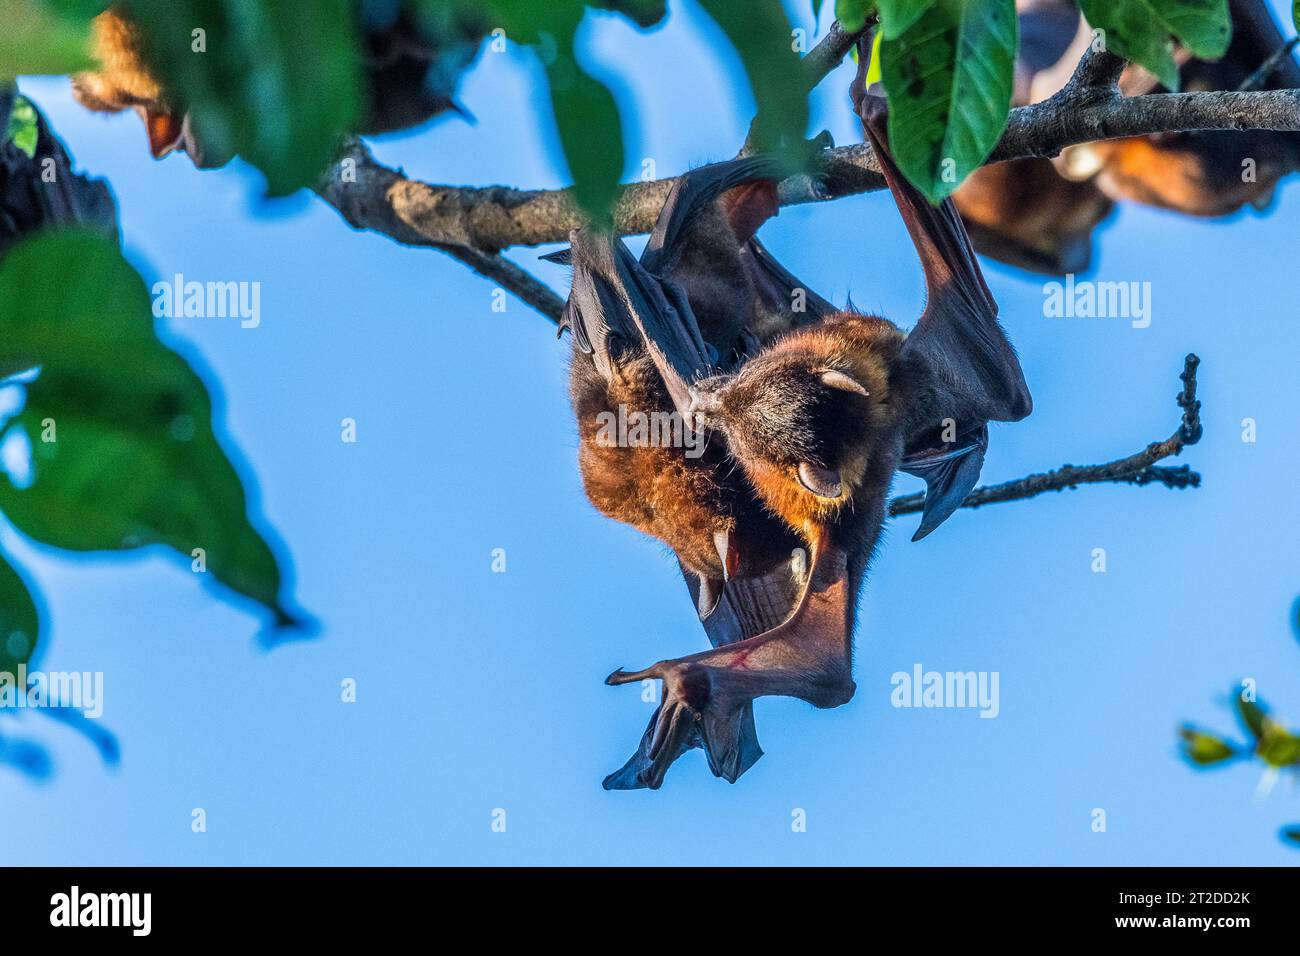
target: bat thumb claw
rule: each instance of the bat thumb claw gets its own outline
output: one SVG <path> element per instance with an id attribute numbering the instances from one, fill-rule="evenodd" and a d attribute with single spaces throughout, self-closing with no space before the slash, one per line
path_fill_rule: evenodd
<path id="1" fill-rule="evenodd" d="M 617 686 L 657 676 L 654 668 L 629 673 L 620 667 L 610 674 L 605 680 L 605 684 L 609 686 Z"/>

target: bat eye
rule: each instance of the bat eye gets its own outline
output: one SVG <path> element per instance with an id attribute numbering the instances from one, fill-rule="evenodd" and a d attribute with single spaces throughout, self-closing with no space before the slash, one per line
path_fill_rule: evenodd
<path id="1" fill-rule="evenodd" d="M 826 468 L 810 462 L 804 461 L 799 463 L 797 471 L 798 480 L 804 488 L 818 497 L 834 499 L 840 497 L 842 493 L 842 483 L 841 476 L 838 470 Z"/>

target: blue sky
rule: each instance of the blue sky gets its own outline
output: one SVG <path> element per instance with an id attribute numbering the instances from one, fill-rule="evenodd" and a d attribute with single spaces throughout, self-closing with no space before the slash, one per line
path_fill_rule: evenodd
<path id="1" fill-rule="evenodd" d="M 1286 780 L 1260 800 L 1256 764 L 1198 774 L 1178 758 L 1174 732 L 1182 720 L 1236 730 L 1227 699 L 1235 680 L 1251 676 L 1276 713 L 1300 721 L 1300 650 L 1287 618 L 1300 587 L 1297 556 L 1294 241 L 1300 190 L 1288 181 L 1270 213 L 1205 223 L 1129 206 L 1103 228 L 1092 278 L 1152 283 L 1152 321 L 1044 317 L 1042 280 L 985 263 L 1036 402 L 1032 418 L 995 429 L 984 480 L 1117 457 L 1171 433 L 1183 354 L 1198 352 L 1206 437 L 1183 458 L 1205 476 L 1199 491 L 1103 486 L 960 513 L 922 544 L 908 542 L 916 517 L 892 523 L 863 596 L 855 657 L 857 698 L 834 712 L 780 698 L 755 706 L 765 757 L 734 787 L 712 778 L 699 751 L 680 760 L 661 792 L 604 793 L 599 781 L 628 757 L 650 714 L 634 688 L 605 688 L 605 673 L 701 649 L 704 639 L 673 562 L 659 545 L 599 516 L 583 498 L 565 389 L 566 340 L 517 300 L 492 312 L 492 286 L 440 254 L 353 232 L 319 200 L 260 203 L 256 178 L 240 166 L 200 174 L 182 157 L 152 162 L 136 116 L 94 117 L 72 103 L 63 79 L 24 82 L 84 169 L 114 184 L 127 253 L 148 280 L 172 276 L 262 282 L 262 325 L 252 330 L 223 319 L 162 319 L 165 338 L 194 362 L 219 396 L 220 426 L 292 560 L 297 600 L 323 623 L 319 639 L 260 650 L 260 618 L 202 587 L 180 559 L 162 552 L 73 559 L 0 530 L 0 539 L 45 596 L 48 636 L 43 669 L 105 672 L 105 724 L 119 735 L 124 756 L 113 770 L 75 733 L 30 713 L 3 727 L 47 742 L 58 768 L 44 784 L 0 768 L 0 803 L 11 820 L 0 862 L 74 864 L 1287 864 L 1299 859 L 1275 834 L 1300 818 L 1300 796 Z M 643 36 L 620 20 L 598 17 L 586 36 L 591 64 L 616 87 L 629 129 L 629 175 L 652 157 L 660 176 L 732 155 L 753 107 L 696 8 L 676 2 L 667 25 Z M 483 55 L 461 89 L 476 126 L 455 119 L 374 145 L 380 159 L 433 182 L 554 187 L 566 182 L 551 131 L 537 118 L 537 71 L 516 51 Z M 921 306 L 922 282 L 901 222 L 886 193 L 784 211 L 762 233 L 771 250 L 813 288 L 911 325 Z M 890 675 L 914 666 L 1000 673 L 1000 714 L 892 708 Z M 813 126 L 856 142 L 843 69 L 817 91 Z M 564 292 L 565 272 L 535 260 L 549 248 L 511 252 Z M 340 442 L 342 418 L 357 419 L 358 442 Z M 344 678 L 357 680 L 357 703 L 339 701 Z M 492 549 L 505 548 L 508 572 L 491 573 Z M 206 810 L 207 833 L 191 833 L 192 809 Z M 1107 549 L 1107 573 L 1091 572 L 1096 547 Z M 1245 417 L 1259 423 L 1256 443 L 1241 441 Z M 1092 809 L 1106 810 L 1107 832 L 1092 832 Z M 506 833 L 491 831 L 494 809 L 506 810 Z M 806 811 L 807 832 L 791 832 L 794 810 Z"/>

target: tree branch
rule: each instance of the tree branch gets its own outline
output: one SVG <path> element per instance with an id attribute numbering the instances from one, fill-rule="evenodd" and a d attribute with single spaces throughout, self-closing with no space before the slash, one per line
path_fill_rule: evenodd
<path id="1" fill-rule="evenodd" d="M 421 183 L 379 164 L 358 139 L 347 143 L 338 163 L 318 192 L 356 228 L 376 231 L 405 244 L 441 247 L 457 245 L 494 253 L 511 246 L 563 242 L 583 221 L 567 190 L 524 190 L 501 186 L 462 187 Z M 1300 90 L 1197 92 L 1123 97 L 1114 81 L 1124 63 L 1110 53 L 1088 50 L 1068 83 L 1055 95 L 1039 103 L 1012 109 L 1003 135 L 989 162 L 1055 155 L 1068 146 L 1091 141 L 1171 131 L 1245 129 L 1300 130 Z M 780 203 L 790 205 L 822 201 L 884 188 L 875 159 L 866 143 L 825 150 L 817 179 L 802 173 L 781 183 Z M 626 185 L 614 209 L 614 222 L 621 235 L 649 232 L 675 180 L 671 178 Z M 843 47 L 849 35 L 833 30 L 808 56 L 822 71 L 834 66 L 830 53 Z M 342 179 L 341 169 L 353 168 L 356 181 Z"/>
<path id="2" fill-rule="evenodd" d="M 440 249 L 511 292 L 558 324 L 564 301 L 531 273 L 501 255 L 500 250 L 512 245 L 530 245 L 567 240 L 570 231 L 584 224 L 567 190 L 519 190 L 501 186 L 484 188 L 435 186 L 407 179 L 400 170 L 392 170 L 377 162 L 362 140 L 350 137 L 343 146 L 333 168 L 316 189 L 318 194 L 335 208 L 355 229 L 379 232 L 402 244 Z M 847 32 L 835 21 L 827 34 L 802 61 L 808 91 L 836 68 L 864 31 Z M 620 224 L 628 221 L 654 223 L 675 181 L 670 178 L 626 188 L 615 217 Z M 816 185 L 803 173 L 786 182 L 802 181 L 802 187 L 811 197 Z"/>
<path id="3" fill-rule="evenodd" d="M 1102 483 L 1126 483 L 1140 485 L 1158 483 L 1170 488 L 1198 487 L 1202 477 L 1185 465 L 1176 467 L 1156 466 L 1157 461 L 1180 454 L 1183 449 L 1198 442 L 1202 434 L 1200 415 L 1201 403 L 1196 399 L 1198 356 L 1190 353 L 1185 359 L 1185 367 L 1180 377 L 1184 387 L 1175 400 L 1183 412 L 1179 428 L 1167 439 L 1149 444 L 1145 449 L 1127 457 L 1103 464 L 1087 466 L 1066 465 L 1056 470 L 995 485 L 976 488 L 963 502 L 962 507 L 977 508 L 984 505 L 1034 497 L 1045 492 L 1076 488 L 1081 484 Z M 893 498 L 889 510 L 891 516 L 921 512 L 924 504 L 924 493 Z"/>

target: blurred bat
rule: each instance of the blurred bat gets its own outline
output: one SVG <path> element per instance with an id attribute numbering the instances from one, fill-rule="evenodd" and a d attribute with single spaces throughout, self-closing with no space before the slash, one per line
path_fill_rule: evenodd
<path id="1" fill-rule="evenodd" d="M 699 737 L 713 767 L 736 767 L 744 761 L 744 716 L 755 696 L 795 696 L 820 707 L 836 707 L 852 697 L 851 648 L 856 596 L 884 520 L 885 502 L 893 471 L 899 467 L 926 478 L 927 500 L 918 539 L 931 531 L 958 507 L 977 480 L 987 442 L 987 421 L 1022 419 L 1032 407 L 1019 364 L 996 319 L 996 309 L 951 202 L 933 208 L 900 174 L 888 154 L 883 101 L 863 91 L 864 49 L 854 90 L 855 103 L 922 261 L 929 293 L 927 308 L 908 337 L 882 317 L 827 312 L 814 324 L 796 326 L 730 372 L 692 382 L 706 364 L 705 356 L 687 346 L 694 339 L 689 330 L 649 353 L 670 393 L 690 395 L 688 411 L 725 437 L 730 451 L 762 501 L 806 545 L 806 558 L 791 568 L 799 591 L 782 622 L 763 633 L 635 672 L 615 671 L 606 683 L 623 684 L 657 677 L 663 681 L 663 701 L 648 732 L 649 778 L 659 780 L 686 741 Z M 689 324 L 689 313 L 659 313 L 666 325 Z"/>
<path id="2" fill-rule="evenodd" d="M 993 164 L 974 171 L 952 196 L 976 250 L 997 260 L 1031 271 L 1051 275 L 1086 271 L 1091 259 L 1091 232 L 1110 213 L 1114 202 L 1092 182 L 1069 180 L 1050 159 L 1028 158 Z M 1068 80 L 1089 39 L 1074 0 L 1017 0 L 1020 40 L 1016 64 L 1012 106 L 1028 105 L 1053 94 Z"/>
<path id="3" fill-rule="evenodd" d="M 1090 263 L 1092 231 L 1109 213 L 1115 200 L 1135 201 L 1198 216 L 1225 216 L 1247 205 L 1266 207 L 1280 178 L 1298 165 L 1300 138 L 1295 133 L 1266 131 L 1200 131 L 1100 141 L 1067 148 L 1056 160 L 1022 158 L 977 169 L 953 196 L 977 249 L 993 258 L 1035 272 L 1054 274 L 1085 271 Z M 1212 63 L 1191 58 L 1183 48 L 1176 51 L 1183 90 L 1234 90 L 1249 82 L 1269 88 L 1300 87 L 1300 69 L 1292 58 L 1264 0 L 1230 0 L 1234 36 L 1224 59 Z M 1020 39 L 1013 106 L 1044 100 L 1064 86 L 1093 36 L 1073 0 L 1018 0 Z M 1146 70 L 1130 65 L 1119 82 L 1126 96 L 1156 91 L 1160 85 Z M 1275 65 L 1260 72 L 1271 58 Z"/>
<path id="4" fill-rule="evenodd" d="M 1083 144 L 1064 150 L 1056 165 L 1070 178 L 1091 180 L 1112 199 L 1140 202 L 1197 216 L 1212 217 L 1228 215 L 1248 204 L 1260 209 L 1268 207 L 1279 179 L 1296 168 L 1300 157 L 1300 133 L 1264 130 L 1243 131 L 1197 131 L 1161 134 Z M 1187 91 L 1235 90 L 1247 86 L 1271 89 L 1300 87 L 1300 68 L 1288 51 L 1265 0 L 1229 0 L 1234 33 L 1226 55 L 1215 63 L 1192 58 L 1181 50 L 1180 84 Z M 1128 95 L 1164 90 L 1151 75 L 1131 65 L 1120 80 L 1121 89 Z M 1261 73 L 1261 67 L 1279 52 L 1274 67 Z"/>
<path id="5" fill-rule="evenodd" d="M 356 7 L 368 96 L 366 111 L 355 132 L 372 135 L 413 127 L 447 111 L 463 112 L 453 99 L 458 77 L 474 57 L 486 26 L 460 18 L 452 7 L 423 7 L 418 16 L 403 3 L 384 0 L 360 0 Z M 148 65 L 143 37 L 130 20 L 127 5 L 115 4 L 93 20 L 93 50 L 100 68 L 73 76 L 73 95 L 84 107 L 109 114 L 133 108 L 143 119 L 154 159 L 183 150 L 200 169 L 224 165 L 231 157 L 217 154 L 204 138 L 187 106 L 165 87 Z"/>

